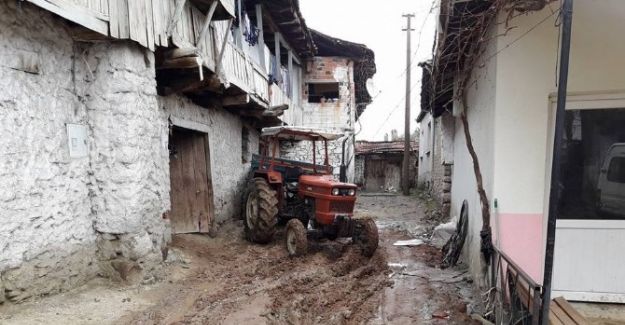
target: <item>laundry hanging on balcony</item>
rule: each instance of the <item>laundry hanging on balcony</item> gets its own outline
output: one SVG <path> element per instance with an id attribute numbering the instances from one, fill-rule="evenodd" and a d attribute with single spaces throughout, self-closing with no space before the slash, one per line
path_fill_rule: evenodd
<path id="1" fill-rule="evenodd" d="M 245 39 L 245 40 L 249 45 L 250 46 L 254 46 L 258 44 L 259 36 L 259 29 L 253 24 L 251 22 L 247 13 L 243 13 L 243 35 Z"/>

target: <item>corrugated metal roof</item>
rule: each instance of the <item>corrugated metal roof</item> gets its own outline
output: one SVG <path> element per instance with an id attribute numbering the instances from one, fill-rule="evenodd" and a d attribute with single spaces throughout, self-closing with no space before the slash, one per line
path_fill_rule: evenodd
<path id="1" fill-rule="evenodd" d="M 399 153 L 404 152 L 404 141 L 403 140 L 399 141 L 380 141 L 376 142 L 372 141 L 357 141 L 355 150 L 357 154 L 363 154 L 386 153 Z M 414 141 L 411 141 L 411 151 L 418 151 L 418 142 Z"/>

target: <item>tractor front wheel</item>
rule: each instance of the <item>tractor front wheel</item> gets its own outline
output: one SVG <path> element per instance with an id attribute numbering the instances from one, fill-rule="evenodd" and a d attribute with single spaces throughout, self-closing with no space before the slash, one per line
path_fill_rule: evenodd
<path id="1" fill-rule="evenodd" d="M 286 228 L 286 247 L 288 252 L 290 256 L 300 256 L 306 254 L 308 247 L 307 231 L 302 222 L 298 219 L 292 219 L 288 221 Z"/>
<path id="2" fill-rule="evenodd" d="M 265 179 L 261 178 L 253 178 L 248 183 L 244 196 L 245 203 L 243 208 L 245 233 L 247 239 L 253 242 L 263 244 L 269 243 L 272 239 L 275 232 L 277 222 L 278 206 L 278 200 L 275 191 L 269 185 Z"/>
<path id="3" fill-rule="evenodd" d="M 373 256 L 378 246 L 379 235 L 378 234 L 378 229 L 373 219 L 369 218 L 360 218 L 358 219 L 353 219 L 354 224 L 353 243 L 357 245 L 360 248 L 363 255 L 369 257 Z"/>

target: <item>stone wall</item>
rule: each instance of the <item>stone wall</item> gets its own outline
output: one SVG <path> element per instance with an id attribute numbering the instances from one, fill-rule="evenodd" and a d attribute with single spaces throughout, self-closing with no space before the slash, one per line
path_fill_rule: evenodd
<path id="1" fill-rule="evenodd" d="M 0 103 L 0 254 L 0 302 L 5 297 L 12 301 L 20 301 L 34 295 L 57 292 L 83 283 L 97 272 L 95 260 L 96 235 L 93 229 L 92 199 L 89 175 L 90 157 L 69 158 L 66 123 L 86 124 L 88 117 L 85 106 L 76 92 L 75 56 L 80 55 L 66 31 L 66 26 L 57 18 L 26 3 L 19 8 L 14 1 L 0 1 Z"/>
<path id="2" fill-rule="evenodd" d="M 313 153 L 312 142 L 308 141 L 283 141 L 280 145 L 280 157 L 300 161 L 309 162 L 313 162 Z M 328 149 L 329 163 L 333 168 L 333 174 L 338 178 L 340 174 L 340 168 L 342 157 L 342 152 L 343 138 L 337 140 L 328 142 Z M 353 183 L 354 177 L 354 159 L 355 161 L 353 142 L 349 139 L 346 144 L 346 151 L 345 164 L 349 166 L 347 173 L 348 181 Z M 323 142 L 317 142 L 316 147 L 316 160 L 317 164 L 322 164 L 325 157 L 325 147 Z"/>
<path id="3" fill-rule="evenodd" d="M 365 155 L 357 155 L 355 161 L 354 183 L 360 187 L 364 186 L 365 180 L 365 175 L 364 177 L 365 169 Z"/>
<path id="4" fill-rule="evenodd" d="M 242 161 L 242 122 L 240 118 L 220 108 L 202 108 L 178 96 L 158 97 L 156 90 L 154 54 L 131 41 L 83 43 L 73 41 L 64 20 L 26 2 L 0 1 L 0 109 L 0 202 L 0 303 L 6 299 L 16 303 L 35 296 L 57 293 L 82 284 L 98 275 L 124 280 L 139 280 L 158 268 L 171 235 L 169 223 L 164 214 L 170 207 L 170 190 L 168 142 L 170 124 L 203 130 L 209 135 L 216 221 L 220 222 L 238 215 L 240 202 L 238 195 L 249 169 L 249 164 Z M 85 127 L 87 151 L 82 156 L 70 158 L 67 124 L 76 124 Z M 249 129 L 248 155 L 258 151 L 258 133 Z"/>
<path id="5" fill-rule="evenodd" d="M 259 152 L 259 132 L 243 123 L 239 117 L 219 107 L 208 108 L 200 107 L 184 97 L 177 96 L 159 97 L 163 121 L 169 120 L 174 125 L 185 128 L 207 133 L 209 138 L 210 158 L 215 209 L 215 222 L 220 223 L 232 218 L 237 218 L 240 213 L 241 197 L 242 190 L 246 183 L 250 167 L 251 155 Z M 248 128 L 248 159 L 244 163 L 242 157 L 242 127 Z"/>
<path id="6" fill-rule="evenodd" d="M 453 149 L 454 119 L 452 115 L 447 113 L 438 118 L 434 118 L 428 113 L 420 123 L 420 144 L 418 178 L 417 183 L 420 188 L 428 191 L 441 207 L 443 215 L 449 215 L 451 199 L 451 186 L 453 158 Z"/>
<path id="7" fill-rule="evenodd" d="M 86 107 L 89 131 L 89 153 L 91 168 L 89 172 L 89 186 L 91 198 L 94 229 L 98 235 L 98 256 L 103 274 L 127 280 L 129 270 L 136 270 L 146 274 L 162 260 L 162 251 L 170 239 L 168 220 L 162 218 L 163 213 L 170 209 L 167 137 L 167 121 L 161 118 L 157 101 L 154 54 L 130 41 L 76 45 L 80 52 L 76 81 L 77 92 Z"/>

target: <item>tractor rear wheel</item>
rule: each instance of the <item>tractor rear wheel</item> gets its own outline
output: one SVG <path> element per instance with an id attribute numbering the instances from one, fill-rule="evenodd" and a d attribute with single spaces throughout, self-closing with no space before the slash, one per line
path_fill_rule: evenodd
<path id="1" fill-rule="evenodd" d="M 275 232 L 277 222 L 278 206 L 278 200 L 275 191 L 269 185 L 265 179 L 261 178 L 254 178 L 248 182 L 244 197 L 245 202 L 244 207 L 244 225 L 246 238 L 253 242 L 263 244 L 269 243 L 272 239 Z"/>
<path id="2" fill-rule="evenodd" d="M 290 256 L 300 256 L 306 254 L 308 247 L 307 231 L 302 222 L 298 219 L 292 219 L 288 221 L 286 228 L 286 247 L 288 252 Z"/>
<path id="3" fill-rule="evenodd" d="M 378 246 L 378 242 L 379 238 L 378 229 L 373 219 L 369 218 L 361 218 L 357 219 L 353 219 L 354 224 L 353 243 L 357 245 L 361 249 L 361 253 L 365 256 L 370 257 L 374 254 Z"/>

